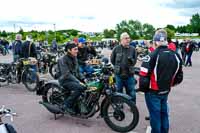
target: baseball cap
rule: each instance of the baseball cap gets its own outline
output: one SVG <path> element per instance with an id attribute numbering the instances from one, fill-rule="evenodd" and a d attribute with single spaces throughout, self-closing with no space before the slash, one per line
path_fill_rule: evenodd
<path id="1" fill-rule="evenodd" d="M 167 39 L 167 35 L 165 31 L 160 31 L 156 32 L 153 38 L 153 41 L 166 41 Z"/>

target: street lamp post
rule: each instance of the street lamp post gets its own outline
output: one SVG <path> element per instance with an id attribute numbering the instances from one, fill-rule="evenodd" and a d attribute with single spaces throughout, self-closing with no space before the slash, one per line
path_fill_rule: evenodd
<path id="1" fill-rule="evenodd" d="M 56 24 L 52 24 L 54 25 L 54 29 L 55 39 L 56 41 Z"/>
<path id="2" fill-rule="evenodd" d="M 16 25 L 14 23 L 13 27 L 14 25 L 14 33 L 16 33 Z"/>

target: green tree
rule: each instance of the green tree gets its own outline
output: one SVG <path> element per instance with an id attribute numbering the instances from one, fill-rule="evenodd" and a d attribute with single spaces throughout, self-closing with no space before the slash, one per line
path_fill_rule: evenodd
<path id="1" fill-rule="evenodd" d="M 186 27 L 187 26 L 178 26 L 176 31 L 180 33 L 186 33 L 187 32 Z"/>
<path id="2" fill-rule="evenodd" d="M 5 30 L 3 30 L 1 34 L 2 37 L 7 37 L 7 34 Z"/>
<path id="3" fill-rule="evenodd" d="M 200 35 L 200 15 L 198 13 L 191 16 L 193 17 L 190 19 L 190 23 L 192 30 L 192 32 L 197 33 L 199 33 Z"/>
<path id="4" fill-rule="evenodd" d="M 87 36 L 83 34 L 81 34 L 78 36 L 79 38 L 82 37 L 86 39 L 87 39 Z"/>
<path id="5" fill-rule="evenodd" d="M 115 33 L 115 31 L 111 29 L 112 30 L 105 29 L 103 32 L 105 38 L 113 38 Z"/>
<path id="6" fill-rule="evenodd" d="M 155 27 L 154 29 L 153 25 L 146 23 L 144 24 L 143 25 L 143 33 L 144 39 L 146 39 L 151 40 L 153 37 L 155 31 Z"/>
<path id="7" fill-rule="evenodd" d="M 192 25 L 188 24 L 186 26 L 186 33 L 193 33 L 194 31 L 192 27 Z"/>
<path id="8" fill-rule="evenodd" d="M 176 31 L 176 30 L 175 26 L 171 25 L 170 26 L 169 24 L 165 27 L 171 30 Z"/>
<path id="9" fill-rule="evenodd" d="M 139 21 L 129 20 L 128 22 L 125 20 L 124 19 L 121 23 L 117 24 L 115 30 L 116 28 L 117 37 L 119 40 L 121 33 L 126 32 L 130 35 L 131 39 L 138 39 L 142 34 L 142 25 Z"/>
<path id="10" fill-rule="evenodd" d="M 78 35 L 78 31 L 73 29 L 69 32 L 71 34 L 69 35 L 76 36 Z"/>
<path id="11" fill-rule="evenodd" d="M 174 38 L 175 34 L 176 33 L 172 30 L 167 28 L 164 29 L 168 32 L 167 33 L 168 38 L 172 38 L 170 39 Z"/>

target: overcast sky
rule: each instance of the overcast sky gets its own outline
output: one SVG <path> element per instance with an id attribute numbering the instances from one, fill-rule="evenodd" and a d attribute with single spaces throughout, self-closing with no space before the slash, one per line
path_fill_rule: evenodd
<path id="1" fill-rule="evenodd" d="M 152 24 L 155 28 L 167 26 L 167 24 L 178 25 L 183 25 L 188 24 L 192 15 L 196 13 L 200 13 L 200 0 L 0 0 L 1 5 L 0 18 L 0 30 L 14 31 L 14 23 L 15 25 L 15 29 L 17 32 L 21 26 L 25 31 L 30 30 L 54 30 L 54 23 L 57 30 L 64 29 L 69 29 L 74 28 L 82 31 L 99 32 L 103 31 L 106 28 L 110 29 L 115 28 L 116 24 L 124 20 L 138 20 L 143 23 L 148 23 Z"/>

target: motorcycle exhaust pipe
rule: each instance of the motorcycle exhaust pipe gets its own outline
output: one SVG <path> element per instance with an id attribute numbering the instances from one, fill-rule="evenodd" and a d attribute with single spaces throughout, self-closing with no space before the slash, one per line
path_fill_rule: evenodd
<path id="1" fill-rule="evenodd" d="M 46 109 L 50 112 L 54 114 L 59 114 L 63 113 L 63 110 L 61 109 L 56 105 L 55 105 L 45 102 L 40 101 L 39 104 L 41 104 L 46 107 Z"/>

